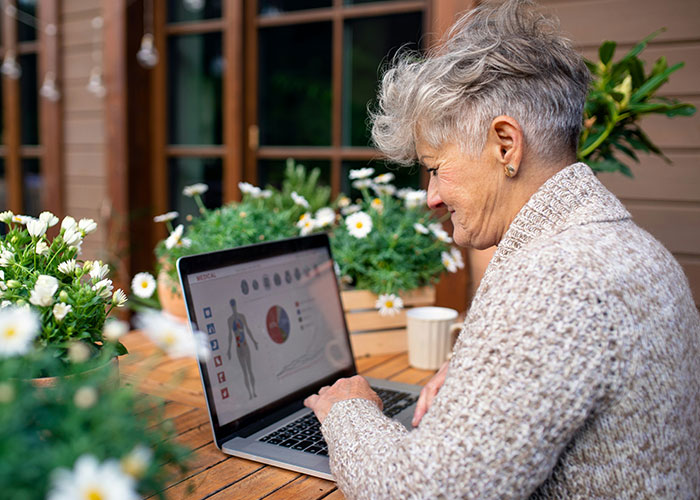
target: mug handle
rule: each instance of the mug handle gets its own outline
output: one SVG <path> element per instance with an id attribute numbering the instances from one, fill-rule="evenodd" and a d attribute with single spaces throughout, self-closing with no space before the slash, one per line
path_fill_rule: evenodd
<path id="1" fill-rule="evenodd" d="M 449 360 L 452 356 L 452 350 L 456 341 L 464 326 L 464 323 L 453 323 L 449 328 L 451 339 L 451 345 L 450 352 L 448 358 Z"/>

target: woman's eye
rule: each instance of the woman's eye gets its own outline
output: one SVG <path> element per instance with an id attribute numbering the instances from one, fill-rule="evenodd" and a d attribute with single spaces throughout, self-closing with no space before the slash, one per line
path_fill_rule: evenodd
<path id="1" fill-rule="evenodd" d="M 430 175 L 435 176 L 437 175 L 437 168 L 427 168 L 427 171 Z"/>

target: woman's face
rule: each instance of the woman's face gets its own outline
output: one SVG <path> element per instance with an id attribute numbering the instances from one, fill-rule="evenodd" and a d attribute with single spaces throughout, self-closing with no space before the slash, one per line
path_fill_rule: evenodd
<path id="1" fill-rule="evenodd" d="M 486 147 L 477 159 L 466 155 L 456 144 L 447 144 L 437 149 L 420 140 L 416 140 L 416 150 L 419 162 L 428 169 L 430 178 L 427 200 L 428 206 L 433 210 L 444 206 L 449 211 L 454 228 L 453 238 L 458 245 L 483 249 L 497 244 L 504 234 L 509 222 L 503 209 L 505 205 L 503 183 L 506 178 L 502 167 L 489 153 L 490 149 Z"/>

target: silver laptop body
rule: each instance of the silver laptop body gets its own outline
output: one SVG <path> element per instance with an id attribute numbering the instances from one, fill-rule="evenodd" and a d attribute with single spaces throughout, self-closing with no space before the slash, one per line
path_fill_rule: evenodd
<path id="1" fill-rule="evenodd" d="M 293 449 L 286 439 L 283 446 L 276 437 L 286 435 L 290 424 L 296 428 L 306 421 L 318 424 L 314 417 L 303 418 L 312 412 L 303 406 L 304 398 L 338 379 L 355 375 L 356 370 L 327 236 L 322 234 L 306 236 L 184 257 L 178 260 L 178 271 L 192 328 L 207 334 L 212 354 L 209 360 L 201 362 L 199 367 L 216 446 L 228 454 L 332 480 L 328 458 L 321 444 L 306 447 L 306 451 Z M 420 387 L 386 380 L 370 379 L 371 386 L 383 393 L 387 390 L 401 394 L 403 403 L 394 408 L 392 415 L 409 429 Z"/>

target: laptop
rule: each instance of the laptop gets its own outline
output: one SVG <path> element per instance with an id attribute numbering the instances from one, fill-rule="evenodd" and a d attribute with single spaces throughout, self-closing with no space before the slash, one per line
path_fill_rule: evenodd
<path id="1" fill-rule="evenodd" d="M 314 414 L 303 406 L 303 399 L 340 378 L 357 374 L 342 306 L 328 238 L 324 233 L 182 257 L 177 264 L 191 327 L 207 334 L 212 356 L 199 366 L 215 443 L 224 453 L 331 480 L 327 446 L 320 433 L 320 426 Z M 410 429 L 416 401 L 421 387 L 384 380 L 368 379 L 384 402 L 384 412 Z"/>

